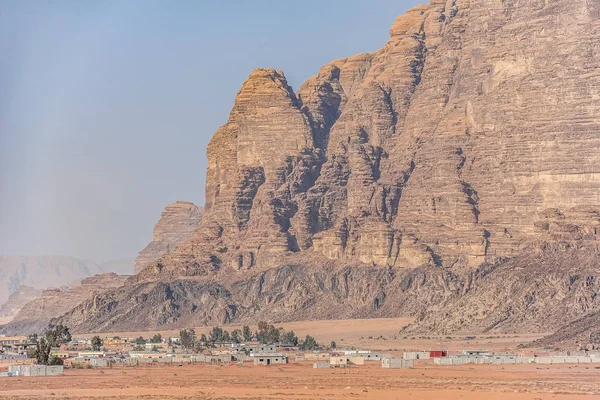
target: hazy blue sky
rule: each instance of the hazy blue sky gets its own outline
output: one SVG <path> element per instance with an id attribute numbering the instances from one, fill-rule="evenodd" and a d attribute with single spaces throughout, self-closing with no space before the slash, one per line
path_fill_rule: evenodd
<path id="1" fill-rule="evenodd" d="M 294 89 L 330 60 L 380 48 L 386 42 L 393 19 L 409 8 L 427 0 L 277 0 L 115 1 L 45 0 L 0 0 L 0 255 L 61 254 L 102 261 L 133 257 L 151 238 L 152 229 L 165 205 L 179 199 L 204 203 L 205 147 L 215 130 L 225 122 L 239 87 L 254 67 L 282 68 Z"/>

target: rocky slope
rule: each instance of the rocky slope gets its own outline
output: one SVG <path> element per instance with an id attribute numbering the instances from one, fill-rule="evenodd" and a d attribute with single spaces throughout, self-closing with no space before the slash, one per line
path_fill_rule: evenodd
<path id="1" fill-rule="evenodd" d="M 599 70 L 600 6 L 589 0 L 523 1 L 471 0 L 434 0 L 397 18 L 390 31 L 390 40 L 378 51 L 331 62 L 294 92 L 280 70 L 260 69 L 253 71 L 238 93 L 227 123 L 216 132 L 207 148 L 208 159 L 205 214 L 193 236 L 130 279 L 126 285 L 79 306 L 63 319 L 78 329 L 139 328 L 264 317 L 281 320 L 337 316 L 416 315 L 429 330 L 549 330 L 554 322 L 577 318 L 596 308 L 597 238 L 600 210 L 600 175 L 597 151 L 600 141 L 600 74 Z M 340 281 L 344 283 L 344 296 L 335 294 Z M 340 275 L 346 268 L 354 279 L 346 280 Z M 273 290 L 265 290 L 268 276 L 274 283 Z M 403 291 L 407 284 L 420 290 Z"/>
<path id="2" fill-rule="evenodd" d="M 111 289 L 121 286 L 129 276 L 123 276 L 112 273 L 105 273 L 82 279 L 64 288 L 44 290 L 41 295 L 25 304 L 11 321 L 4 325 L 0 326 L 0 333 L 8 335 L 19 334 L 41 333 L 47 326 L 51 319 L 59 316 L 70 310 L 75 305 L 80 303 L 91 296 L 97 296 Z"/>
<path id="3" fill-rule="evenodd" d="M 135 261 L 134 273 L 138 273 L 147 266 L 155 262 L 162 256 L 169 253 L 181 244 L 188 240 L 192 237 L 195 230 L 201 222 L 203 214 L 203 208 L 195 205 L 193 203 L 182 201 L 178 201 L 167 206 L 161 216 L 161 218 L 155 226 L 153 234 L 153 239 L 139 254 Z"/>
<path id="4" fill-rule="evenodd" d="M 564 349 L 569 349 L 576 348 L 584 350 L 600 350 L 600 312 L 592 312 L 583 317 L 571 322 L 557 330 L 557 331 L 539 340 L 532 342 L 531 346 L 536 347 L 540 347 Z"/>
<path id="5" fill-rule="evenodd" d="M 443 301 L 461 291 L 463 282 L 450 271 L 435 267 L 423 267 L 413 270 L 371 266 L 351 267 L 341 267 L 332 263 L 324 265 L 310 262 L 303 258 L 300 263 L 289 264 L 231 280 L 223 279 L 191 279 L 183 278 L 167 281 L 146 281 L 109 291 L 100 296 L 90 298 L 54 322 L 65 323 L 76 331 L 88 331 L 103 332 L 119 330 L 146 330 L 187 327 L 208 324 L 224 324 L 232 322 L 250 322 L 262 319 L 277 321 L 289 321 L 307 319 L 342 319 L 372 317 L 388 317 L 426 312 L 427 305 Z"/>
<path id="6" fill-rule="evenodd" d="M 13 319 L 24 305 L 33 300 L 41 295 L 42 291 L 28 286 L 20 286 L 15 292 L 11 293 L 6 303 L 0 306 L 0 324 L 6 323 Z"/>
<path id="7" fill-rule="evenodd" d="M 467 279 L 464 292 L 428 307 L 428 312 L 417 319 L 416 324 L 405 329 L 405 334 L 420 334 L 434 332 L 440 334 L 456 333 L 460 334 L 479 333 L 544 333 L 553 332 L 569 321 L 574 321 L 589 313 L 600 312 L 600 304 L 597 300 L 600 293 L 600 256 L 597 243 L 581 246 L 565 242 L 560 243 L 546 243 L 534 248 L 529 248 L 530 252 L 494 265 L 483 265 Z"/>
<path id="8" fill-rule="evenodd" d="M 9 295 L 17 290 L 22 285 L 30 286 L 36 289 L 45 289 L 51 287 L 58 287 L 69 284 L 75 280 L 98 274 L 103 272 L 101 268 L 94 262 L 87 260 L 80 260 L 72 257 L 56 256 L 0 256 L 0 304 L 4 304 L 8 299 Z"/>

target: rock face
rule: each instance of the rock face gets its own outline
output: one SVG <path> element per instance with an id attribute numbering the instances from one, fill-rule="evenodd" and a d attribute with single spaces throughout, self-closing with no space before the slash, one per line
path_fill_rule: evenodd
<path id="1" fill-rule="evenodd" d="M 325 317 L 330 306 L 342 315 L 416 315 L 423 324 L 442 309 L 436 306 L 456 307 L 447 320 L 429 330 L 541 330 L 549 328 L 529 306 L 550 312 L 553 305 L 567 318 L 580 318 L 585 309 L 595 309 L 596 278 L 597 234 L 600 223 L 600 177 L 598 153 L 600 142 L 600 49 L 600 5 L 590 0 L 520 1 L 480 0 L 434 0 L 397 18 L 390 31 L 390 41 L 377 52 L 337 60 L 325 66 L 294 93 L 280 70 L 260 69 L 253 71 L 238 93 L 228 121 L 215 134 L 207 149 L 208 160 L 205 215 L 194 236 L 132 278 L 126 287 L 105 294 L 102 311 L 90 312 L 89 301 L 64 319 L 86 330 L 131 324 L 124 317 L 140 307 L 155 311 L 135 322 L 140 326 L 177 325 L 184 321 L 229 321 L 258 315 L 281 319 Z M 271 294 L 252 296 L 242 288 L 264 284 L 264 274 L 279 274 L 291 267 L 310 287 L 286 286 L 284 278 Z M 351 282 L 343 292 L 354 299 L 336 295 L 340 268 L 375 272 Z M 403 294 L 403 287 L 419 287 L 421 304 Z M 541 261 L 531 257 L 532 248 L 540 250 Z M 440 290 L 444 300 L 426 290 Z M 546 285 L 542 294 L 537 277 Z M 573 260 L 584 262 L 583 270 Z"/>
<path id="2" fill-rule="evenodd" d="M 540 236 L 536 226 L 550 210 L 600 205 L 600 182 L 594 149 L 599 145 L 597 109 L 600 105 L 594 93 L 600 81 L 595 67 L 600 56 L 593 45 L 598 37 L 598 17 L 590 1 L 512 2 L 437 1 L 413 9 L 393 22 L 388 43 L 379 51 L 332 62 L 302 85 L 295 95 L 280 70 L 254 70 L 239 91 L 228 122 L 218 130 L 207 149 L 206 221 L 201 225 L 194 249 L 184 245 L 179 254 L 194 257 L 197 264 L 246 270 L 256 265 L 272 267 L 281 263 L 282 257 L 294 252 L 317 252 L 333 260 L 410 268 L 429 263 L 456 268 L 474 268 L 487 261 L 513 256 Z M 571 58 L 575 39 L 587 50 L 577 51 L 575 63 Z"/>
<path id="3" fill-rule="evenodd" d="M 4 325 L 0 326 L 0 333 L 8 335 L 40 333 L 46 328 L 51 319 L 59 316 L 70 310 L 75 305 L 80 303 L 91 296 L 93 297 L 101 294 L 108 290 L 121 286 L 129 276 L 121 276 L 114 273 L 106 273 L 97 275 L 77 281 L 70 286 L 56 289 L 44 290 L 40 296 L 25 304 L 11 321 Z"/>
<path id="4" fill-rule="evenodd" d="M 554 333 L 531 343 L 531 346 L 537 347 L 570 349 L 575 348 L 591 351 L 594 350 L 600 350 L 600 312 L 592 312 L 562 327 Z"/>
<path id="5" fill-rule="evenodd" d="M 155 262 L 164 255 L 169 253 L 181 244 L 188 240 L 192 237 L 195 230 L 201 222 L 203 214 L 203 208 L 186 201 L 178 201 L 167 206 L 161 216 L 161 218 L 154 228 L 153 239 L 139 254 L 135 261 L 134 273 L 138 273 L 147 266 Z"/>
<path id="6" fill-rule="evenodd" d="M 5 303 L 11 293 L 16 292 L 21 285 L 29 286 L 38 289 L 45 289 L 51 287 L 58 287 L 69 284 L 75 280 L 98 274 L 103 272 L 101 268 L 93 262 L 88 260 L 81 260 L 70 257 L 58 256 L 41 256 L 37 257 L 29 256 L 0 256 L 0 304 Z"/>
<path id="7" fill-rule="evenodd" d="M 28 286 L 20 286 L 15 292 L 11 293 L 7 301 L 0 308 L 0 324 L 10 322 L 24 305 L 41 295 L 42 291 Z"/>

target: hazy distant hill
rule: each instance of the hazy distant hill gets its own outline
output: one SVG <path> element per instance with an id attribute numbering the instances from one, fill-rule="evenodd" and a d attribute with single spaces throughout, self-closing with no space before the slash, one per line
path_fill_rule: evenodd
<path id="1" fill-rule="evenodd" d="M 0 304 L 4 304 L 7 300 L 10 294 L 14 292 L 22 285 L 30 286 L 36 289 L 43 289 L 67 285 L 76 280 L 94 275 L 104 273 L 103 269 L 99 265 L 92 261 L 88 260 L 82 260 L 66 256 L 0 256 Z"/>

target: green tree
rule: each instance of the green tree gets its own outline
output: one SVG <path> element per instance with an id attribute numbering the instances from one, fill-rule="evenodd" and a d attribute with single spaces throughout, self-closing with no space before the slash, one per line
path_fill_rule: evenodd
<path id="1" fill-rule="evenodd" d="M 49 365 L 59 365 L 57 364 L 50 364 L 50 362 L 57 363 L 62 361 L 53 360 L 57 357 L 50 357 L 51 349 L 71 340 L 71 335 L 69 329 L 61 324 L 59 324 L 49 329 L 45 332 L 43 337 L 37 340 L 35 351 L 31 353 L 38 364 Z"/>
<path id="2" fill-rule="evenodd" d="M 335 341 L 331 341 L 330 345 L 330 349 L 332 349 L 332 350 L 336 349 L 337 345 L 336 347 L 336 343 Z"/>
<path id="3" fill-rule="evenodd" d="M 99 351 L 102 347 L 104 344 L 103 340 L 98 336 L 94 336 L 91 340 L 91 344 L 94 351 Z"/>
<path id="4" fill-rule="evenodd" d="M 203 333 L 202 333 L 200 338 L 200 342 L 204 343 L 205 345 L 208 341 L 207 336 Z"/>
<path id="5" fill-rule="evenodd" d="M 253 338 L 252 332 L 249 326 L 245 325 L 243 328 L 242 332 L 244 341 L 251 341 Z"/>
<path id="6" fill-rule="evenodd" d="M 281 336 L 281 342 L 284 344 L 293 346 L 297 346 L 299 341 L 298 337 L 295 334 L 293 330 L 283 332 Z"/>
<path id="7" fill-rule="evenodd" d="M 146 340 L 141 336 L 135 339 L 135 344 L 140 345 L 144 345 L 146 344 Z"/>
<path id="8" fill-rule="evenodd" d="M 43 336 L 41 339 L 39 339 L 36 345 L 36 350 L 34 354 L 36 359 L 36 363 L 42 365 L 48 365 L 51 350 L 52 346 L 49 344 Z"/>
<path id="9" fill-rule="evenodd" d="M 62 344 L 70 342 L 73 339 L 70 333 L 69 328 L 61 324 L 58 324 L 51 329 L 47 330 L 45 334 L 46 339 L 53 347 L 57 347 Z"/>
<path id="10" fill-rule="evenodd" d="M 224 339 L 229 339 L 229 333 L 221 328 L 219 327 L 213 327 L 213 328 L 209 334 L 209 341 L 213 343 L 227 341 Z M 227 333 L 227 334 L 225 338 L 225 333 Z"/>
<path id="11" fill-rule="evenodd" d="M 272 325 L 270 325 L 263 321 L 261 321 L 258 326 L 258 330 L 256 336 L 259 342 L 267 344 L 271 344 L 280 342 L 281 334 L 281 329 L 276 328 Z"/>
<path id="12" fill-rule="evenodd" d="M 302 343 L 300 347 L 300 349 L 305 350 L 316 350 L 319 348 L 318 344 L 315 339 L 311 336 L 310 335 L 306 335 L 305 339 Z"/>
<path id="13" fill-rule="evenodd" d="M 242 331 L 238 329 L 236 329 L 231 332 L 231 341 L 234 343 L 239 343 L 242 339 Z"/>
<path id="14" fill-rule="evenodd" d="M 193 348 L 196 340 L 196 337 L 194 329 L 184 329 L 180 331 L 180 338 L 181 344 L 185 349 L 189 349 Z"/>
<path id="15" fill-rule="evenodd" d="M 227 342 L 225 343 L 231 342 L 231 337 L 228 331 L 224 329 L 221 339 L 222 342 Z"/>
<path id="16" fill-rule="evenodd" d="M 160 333 L 157 333 L 150 339 L 151 343 L 161 343 L 162 339 L 162 337 Z"/>

